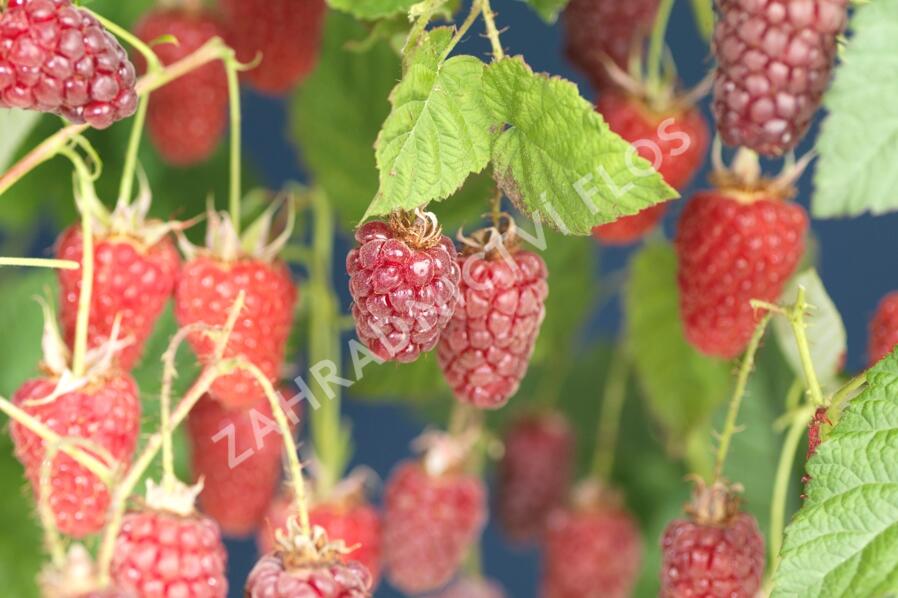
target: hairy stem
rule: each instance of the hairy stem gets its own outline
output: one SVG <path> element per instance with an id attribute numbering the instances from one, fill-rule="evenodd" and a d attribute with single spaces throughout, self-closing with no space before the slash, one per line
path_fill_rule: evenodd
<path id="1" fill-rule="evenodd" d="M 79 262 L 68 260 L 32 258 L 0 257 L 0 267 L 31 267 L 70 270 L 75 270 L 80 267 Z"/>
<path id="2" fill-rule="evenodd" d="M 496 25 L 495 18 L 495 14 L 491 7 L 490 0 L 481 0 L 482 4 L 482 10 L 487 36 L 491 44 L 494 60 L 498 61 L 503 59 L 505 55 L 500 39 L 500 33 Z"/>
<path id="3" fill-rule="evenodd" d="M 483 5 L 481 0 L 474 0 L 469 13 L 466 18 L 457 29 L 449 45 L 443 53 L 441 57 L 441 62 L 447 58 L 448 56 L 470 29 L 482 11 Z"/>
<path id="4" fill-rule="evenodd" d="M 672 9 L 674 4 L 674 0 L 661 0 L 653 26 L 647 57 L 647 73 L 648 89 L 652 95 L 657 94 L 661 87 L 662 77 L 661 68 L 665 45 L 665 38 Z"/>
<path id="5" fill-rule="evenodd" d="M 804 287 L 799 287 L 795 304 L 789 309 L 788 316 L 796 341 L 808 391 L 813 405 L 819 407 L 824 405 L 824 399 L 821 387 L 811 357 L 809 344 L 806 333 L 806 325 L 804 319 L 805 312 L 808 306 Z"/>
<path id="6" fill-rule="evenodd" d="M 592 468 L 593 472 L 597 479 L 607 481 L 610 477 L 613 469 L 614 455 L 616 449 L 622 409 L 627 396 L 627 384 L 629 372 L 628 358 L 624 349 L 618 345 L 613 351 L 612 359 L 606 378 L 603 398 L 596 439 L 596 448 Z"/>

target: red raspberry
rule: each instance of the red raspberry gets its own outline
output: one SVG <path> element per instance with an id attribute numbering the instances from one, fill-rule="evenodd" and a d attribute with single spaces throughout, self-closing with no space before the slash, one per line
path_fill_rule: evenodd
<path id="1" fill-rule="evenodd" d="M 262 557 L 254 567 L 248 578 L 245 591 L 246 598 L 369 598 L 371 594 L 371 576 L 362 565 L 354 561 L 347 563 L 337 560 L 315 563 L 297 563 L 294 567 L 284 561 L 285 557 L 281 552 Z"/>
<path id="2" fill-rule="evenodd" d="M 506 595 L 503 589 L 497 584 L 491 581 L 480 578 L 465 578 L 456 582 L 441 592 L 430 598 L 505 598 Z"/>
<path id="3" fill-rule="evenodd" d="M 588 499 L 575 497 L 575 505 L 554 511 L 549 518 L 545 538 L 545 566 L 543 593 L 544 598 L 624 598 L 631 595 L 639 572 L 642 555 L 642 543 L 638 525 L 627 511 L 619 506 L 616 498 L 601 498 L 594 485 L 588 484 L 583 493 Z"/>
<path id="4" fill-rule="evenodd" d="M 497 496 L 499 519 L 508 535 L 518 541 L 532 540 L 541 536 L 549 513 L 564 501 L 571 483 L 575 443 L 573 433 L 565 418 L 557 413 L 526 416 L 514 423 L 505 436 L 505 453 L 498 466 L 498 481 Z"/>
<path id="5" fill-rule="evenodd" d="M 377 510 L 367 503 L 362 496 L 353 496 L 346 500 L 338 500 L 318 503 L 311 508 L 309 514 L 311 524 L 323 529 L 331 541 L 343 541 L 347 547 L 354 548 L 343 556 L 342 560 L 348 564 L 350 560 L 358 562 L 369 571 L 372 581 L 372 587 L 376 587 L 380 578 L 381 560 L 381 521 Z M 286 531 L 288 519 L 296 515 L 293 500 L 289 494 L 284 494 L 274 499 L 265 518 L 266 522 L 260 530 L 256 540 L 261 554 L 271 553 L 276 547 L 276 534 L 278 530 Z"/>
<path id="6" fill-rule="evenodd" d="M 270 380 L 275 380 L 279 375 L 292 322 L 297 293 L 288 268 L 280 261 L 269 261 L 247 257 L 226 261 L 212 255 L 200 253 L 184 265 L 175 291 L 175 315 L 181 327 L 201 322 L 211 326 L 223 326 L 241 290 L 245 292 L 245 304 L 225 350 L 225 357 L 243 356 L 257 366 Z M 234 409 L 255 405 L 264 394 L 256 380 L 247 372 L 242 371 L 217 378 L 209 393 L 227 408 Z M 214 340 L 207 334 L 196 332 L 187 338 L 202 363 L 208 363 L 214 356 Z"/>
<path id="7" fill-rule="evenodd" d="M 775 301 L 802 257 L 808 222 L 807 214 L 801 206 L 764 191 L 748 192 L 738 190 L 718 189 L 699 193 L 686 205 L 679 223 L 676 241 L 679 264 L 680 307 L 687 341 L 704 353 L 725 358 L 733 358 L 743 351 L 761 315 L 749 305 L 752 299 Z"/>
<path id="8" fill-rule="evenodd" d="M 141 408 L 137 386 L 129 374 L 109 373 L 100 377 L 89 379 L 78 389 L 50 398 L 57 388 L 58 378 L 37 378 L 25 382 L 13 396 L 12 402 L 62 437 L 81 440 L 106 451 L 115 461 L 110 466 L 128 466 L 139 436 Z M 56 454 L 51 470 L 51 492 L 49 500 L 57 528 L 63 533 L 79 538 L 97 532 L 104 526 L 110 497 L 107 487 L 101 480 L 66 455 Z M 46 454 L 44 440 L 14 421 L 9 425 L 17 455 L 36 494 L 39 494 L 41 466 Z"/>
<path id="9" fill-rule="evenodd" d="M 95 265 L 88 330 L 88 347 L 98 347 L 108 340 L 118 315 L 120 319 L 119 338 L 132 341 L 117 354 L 117 363 L 124 370 L 131 370 L 139 360 L 145 344 L 174 289 L 180 265 L 180 257 L 173 243 L 166 237 L 148 244 L 137 235 L 125 235 L 113 232 L 94 235 Z M 74 341 L 80 295 L 82 271 L 78 270 L 59 270 L 61 298 L 60 317 L 66 339 L 71 347 Z M 59 239 L 56 252 L 58 258 L 82 262 L 83 237 L 79 226 L 72 226 Z"/>
<path id="10" fill-rule="evenodd" d="M 898 291 L 887 294 L 881 301 L 869 325 L 868 356 L 868 363 L 871 367 L 883 358 L 891 353 L 898 343 Z"/>
<path id="11" fill-rule="evenodd" d="M 135 88 L 136 77 L 135 70 L 122 46 L 91 14 L 72 5 L 71 0 L 9 0 L 5 11 L 0 14 L 0 107 L 29 109 L 61 115 L 74 123 L 87 123 L 99 130 L 135 113 L 138 98 Z"/>
<path id="12" fill-rule="evenodd" d="M 718 62 L 714 88 L 713 109 L 723 141 L 731 146 L 745 146 L 765 155 L 778 156 L 795 147 L 806 132 L 830 79 L 830 75 L 837 51 L 837 39 L 847 20 L 847 0 L 718 0 L 719 16 L 713 38 L 713 50 Z"/>
<path id="13" fill-rule="evenodd" d="M 641 157 L 651 162 L 670 186 L 679 189 L 685 187 L 702 164 L 708 147 L 710 133 L 700 110 L 694 106 L 655 111 L 639 98 L 613 91 L 602 94 L 597 107 L 612 130 L 634 145 Z M 623 217 L 614 222 L 596 227 L 593 231 L 594 237 L 608 244 L 629 244 L 639 239 L 650 230 L 662 219 L 667 207 L 666 202 L 645 209 L 636 214 Z"/>
<path id="14" fill-rule="evenodd" d="M 215 61 L 175 80 L 153 93 L 148 109 L 147 124 L 150 138 L 165 161 L 176 166 L 187 166 L 202 162 L 213 154 L 227 126 L 228 120 L 228 89 L 225 71 L 220 61 Z M 212 15 L 202 12 L 164 9 L 151 11 L 136 25 L 135 34 L 147 44 L 166 35 L 174 36 L 178 43 L 159 43 L 153 48 L 164 66 L 175 63 L 191 54 L 213 37 L 225 37 L 218 22 Z"/>
<path id="15" fill-rule="evenodd" d="M 286 93 L 304 79 L 313 69 L 316 63 L 326 9 L 325 0 L 220 0 L 228 30 L 228 42 L 236 51 L 241 62 L 252 62 L 261 55 L 261 64 L 245 74 L 246 79 L 259 91 L 275 95 Z"/>
<path id="16" fill-rule="evenodd" d="M 566 34 L 566 54 L 569 60 L 590 78 L 600 90 L 613 84 L 608 75 L 605 60 L 609 59 L 626 72 L 631 55 L 638 53 L 652 27 L 658 7 L 658 0 L 571 0 L 563 14 L 563 22 Z"/>
<path id="17" fill-rule="evenodd" d="M 393 586 L 408 594 L 417 594 L 435 590 L 446 584 L 457 572 L 467 552 L 476 541 L 485 523 L 487 514 L 486 491 L 480 479 L 460 473 L 450 472 L 432 474 L 418 461 L 407 461 L 397 467 L 385 487 L 384 542 L 384 567 Z"/>
<path id="18" fill-rule="evenodd" d="M 243 409 L 229 410 L 207 395 L 201 399 L 190 413 L 187 428 L 192 448 L 192 468 L 195 479 L 203 481 L 203 488 L 198 498 L 202 510 L 217 521 L 224 534 L 237 537 L 249 535 L 258 529 L 277 490 L 282 468 L 281 460 L 283 440 L 276 428 L 269 400 L 263 394 L 254 404 Z"/>
<path id="19" fill-rule="evenodd" d="M 440 339 L 438 359 L 445 377 L 458 399 L 484 409 L 496 409 L 506 404 L 515 393 L 528 368 L 530 359 L 545 313 L 545 300 L 548 294 L 546 265 L 537 254 L 510 246 L 510 252 L 476 253 L 459 257 L 458 263 L 462 273 L 458 306 L 452 319 Z"/>
<path id="20" fill-rule="evenodd" d="M 221 539 L 219 528 L 211 519 L 194 514 L 182 515 L 160 510 L 146 510 L 127 513 L 117 537 L 111 571 L 113 581 L 120 586 L 142 597 L 180 596 L 186 598 L 226 598 L 228 589 L 226 570 L 227 554 Z"/>
<path id="21" fill-rule="evenodd" d="M 456 252 L 451 240 L 441 234 L 433 222 L 418 218 L 413 225 L 417 230 L 399 223 L 369 222 L 357 230 L 355 236 L 359 246 L 348 253 L 346 265 L 350 278 L 350 291 L 354 300 L 352 311 L 359 339 L 382 360 L 393 359 L 402 363 L 415 361 L 420 354 L 433 349 L 456 308 L 460 272 L 455 262 Z"/>

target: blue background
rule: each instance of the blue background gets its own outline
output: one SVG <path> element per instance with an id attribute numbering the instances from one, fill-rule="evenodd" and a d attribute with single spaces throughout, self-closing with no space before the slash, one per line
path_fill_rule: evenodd
<path id="1" fill-rule="evenodd" d="M 865 365 L 866 325 L 879 299 L 896 286 L 893 264 L 888 256 L 894 255 L 898 244 L 893 231 L 898 227 L 898 214 L 876 218 L 864 217 L 848 220 L 813 221 L 813 230 L 819 242 L 819 267 L 824 282 L 845 320 L 849 339 L 848 370 L 857 370 Z M 393 464 L 408 455 L 408 444 L 421 430 L 422 424 L 406 411 L 393 407 L 346 401 L 346 416 L 359 424 L 354 427 L 357 464 L 369 465 L 385 479 Z M 301 158 L 286 139 L 286 117 L 282 102 L 246 94 L 245 132 L 247 149 L 268 184 L 275 189 L 287 180 L 307 180 L 300 166 Z M 562 53 L 562 32 L 560 26 L 547 26 L 524 3 L 507 0 L 495 3 L 500 27 L 508 27 L 501 40 L 510 54 L 523 54 L 534 70 L 560 75 L 577 82 L 586 97 L 594 97 L 584 79 L 565 62 Z M 486 574 L 500 581 L 512 597 L 529 598 L 537 596 L 539 561 L 535 550 L 522 551 L 508 547 L 491 525 L 484 537 L 484 569 Z M 707 47 L 696 30 L 687 2 L 676 3 L 668 36 L 681 76 L 688 87 L 694 85 L 704 77 L 711 64 Z M 242 597 L 242 585 L 256 557 L 253 542 L 230 542 L 232 597 Z M 619 320 L 617 305 L 611 304 L 594 317 L 593 334 L 612 334 Z M 603 252 L 601 270 L 606 273 L 618 271 L 624 266 L 632 250 L 610 249 Z M 488 46 L 475 29 L 461 47 L 462 51 L 488 58 Z M 669 212 L 664 226 L 670 236 L 683 203 L 678 200 Z M 806 206 L 811 193 L 811 176 L 808 172 L 801 182 L 799 200 Z M 694 179 L 693 188 L 682 191 L 687 201 L 691 191 L 705 185 L 708 172 L 707 168 Z M 375 596 L 386 598 L 402 595 L 382 585 Z M 799 153 L 803 153 L 812 143 L 806 140 Z M 813 139 L 816 129 L 807 138 Z"/>

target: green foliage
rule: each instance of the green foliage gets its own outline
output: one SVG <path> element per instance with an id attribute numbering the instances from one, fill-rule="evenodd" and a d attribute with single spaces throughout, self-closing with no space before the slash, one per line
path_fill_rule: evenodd
<path id="1" fill-rule="evenodd" d="M 898 400 L 898 350 L 881 361 L 868 372 L 866 390 L 851 401 L 843 415 L 806 467 L 812 478 L 807 490 L 808 498 L 787 529 L 781 564 L 775 578 L 774 597 L 827 597 L 884 596 L 898 593 Z"/>
<path id="2" fill-rule="evenodd" d="M 653 413 L 675 442 L 683 442 L 691 433 L 704 428 L 714 410 L 727 396 L 730 385 L 730 370 L 727 363 L 712 359 L 699 353 L 687 343 L 679 316 L 678 291 L 676 280 L 676 257 L 671 246 L 663 242 L 645 246 L 635 257 L 631 266 L 631 278 L 625 294 L 628 338 L 635 368 L 645 395 Z"/>
<path id="3" fill-rule="evenodd" d="M 443 60 L 453 40 L 453 30 L 449 28 L 436 28 L 424 34 L 416 47 L 407 52 L 405 74 L 390 95 L 392 111 L 384 123 L 375 146 L 380 178 L 379 190 L 364 217 L 384 215 L 396 210 L 410 210 L 434 200 L 444 199 L 459 189 L 470 174 L 481 171 L 489 161 L 491 120 L 483 101 L 482 79 L 485 66 L 479 59 L 469 56 L 457 56 Z"/>
<path id="4" fill-rule="evenodd" d="M 898 209 L 898 196 L 894 191 L 898 183 L 898 173 L 893 166 L 898 160 L 898 147 L 894 142 L 898 129 L 898 105 L 893 101 L 898 91 L 894 74 L 898 68 L 898 0 L 879 0 L 857 6 L 849 28 L 855 33 L 846 47 L 832 86 L 823 102 L 830 113 L 824 121 L 816 149 L 820 155 L 815 174 L 815 192 L 812 203 L 813 215 L 821 218 L 855 216 L 866 212 L 880 214 Z"/>
<path id="5" fill-rule="evenodd" d="M 0 583 L 5 595 L 17 598 L 38 598 L 39 594 L 34 580 L 43 562 L 41 533 L 39 528 L 31 494 L 24 479 L 24 471 L 14 457 L 12 443 L 8 435 L 4 433 L 0 438 L 0 477 L 4 490 L 0 495 L 0 525 L 4 531 L 0 542 Z"/>
<path id="6" fill-rule="evenodd" d="M 7 109 L 0 109 L 0 131 L 4 132 L 0 140 L 0 172 L 4 171 L 10 164 L 13 156 L 21 143 L 40 118 L 40 114 L 36 112 L 29 112 Z"/>
<path id="7" fill-rule="evenodd" d="M 589 102 L 581 97 L 575 85 L 562 79 L 534 73 L 520 57 L 493 62 L 487 69 L 484 79 L 485 96 L 494 120 L 508 125 L 494 143 L 492 154 L 494 176 L 503 192 L 525 213 L 557 228 L 566 234 L 588 234 L 593 227 L 636 212 L 677 195 L 630 145 L 611 130 Z"/>
<path id="8" fill-rule="evenodd" d="M 556 22 L 559 14 L 565 7 L 569 0 L 526 0 L 527 4 L 531 6 L 540 16 L 546 22 L 550 24 Z"/>
<path id="9" fill-rule="evenodd" d="M 50 271 L 43 270 L 29 272 L 5 279 L 0 285 L 0 329 L 8 339 L 15 341 L 0 343 L 0 362 L 3 366 L 0 370 L 0 395 L 9 398 L 24 381 L 38 373 L 38 365 L 42 357 L 41 342 L 43 320 L 40 305 L 33 299 L 39 295 L 58 302 L 55 277 Z"/>
<path id="10" fill-rule="evenodd" d="M 704 39 L 709 40 L 713 33 L 715 18 L 713 4 L 713 0 L 691 0 L 692 6 L 697 28 Z"/>
<path id="11" fill-rule="evenodd" d="M 411 7 L 419 1 L 417 0 L 328 0 L 328 5 L 332 8 L 348 13 L 359 19 L 366 20 L 372 20 L 392 16 L 401 13 L 408 12 Z"/>

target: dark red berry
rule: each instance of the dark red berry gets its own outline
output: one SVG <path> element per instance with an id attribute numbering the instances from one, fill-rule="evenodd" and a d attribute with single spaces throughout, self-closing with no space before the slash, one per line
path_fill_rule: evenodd
<path id="1" fill-rule="evenodd" d="M 347 563 L 335 559 L 323 562 L 301 563 L 292 566 L 284 561 L 284 555 L 279 552 L 262 557 L 250 573 L 245 590 L 245 598 L 367 598 L 371 596 L 371 578 L 364 566 L 354 561 Z"/>
<path id="2" fill-rule="evenodd" d="M 898 292 L 892 292 L 885 296 L 880 302 L 874 315 L 869 324 L 868 355 L 868 365 L 872 366 L 886 356 L 890 354 L 898 343 Z"/>
<path id="3" fill-rule="evenodd" d="M 9 0 L 5 11 L 0 14 L 0 107 L 28 109 L 57 114 L 74 123 L 86 123 L 95 128 L 103 129 L 135 112 L 138 99 L 135 89 L 136 73 L 122 46 L 90 13 L 74 6 L 69 0 Z"/>
<path id="4" fill-rule="evenodd" d="M 515 422 L 507 432 L 504 440 L 505 452 L 498 466 L 497 498 L 499 519 L 506 533 L 516 541 L 532 540 L 541 537 L 549 513 L 561 504 L 568 495 L 572 473 L 575 444 L 572 430 L 562 415 L 552 414 L 527 416 Z"/>
<path id="5" fill-rule="evenodd" d="M 837 39 L 847 20 L 847 0 L 718 0 L 718 16 L 713 39 L 713 50 L 718 62 L 715 79 L 713 109 L 722 138 L 727 145 L 747 147 L 765 155 L 778 156 L 795 147 L 806 132 L 830 80 L 831 71 L 837 52 Z"/>
<path id="6" fill-rule="evenodd" d="M 220 61 L 215 61 L 176 79 L 152 94 L 147 116 L 147 126 L 150 138 L 165 161 L 175 166 L 186 166 L 205 161 L 216 149 L 228 123 L 228 89 L 225 71 Z M 147 44 L 166 35 L 176 38 L 177 43 L 168 42 L 155 45 L 154 50 L 164 66 L 175 63 L 193 53 L 214 37 L 224 37 L 217 19 L 203 12 L 174 9 L 160 9 L 149 12 L 136 26 L 135 34 Z"/>
<path id="7" fill-rule="evenodd" d="M 460 271 L 455 261 L 456 251 L 452 242 L 429 223 L 418 217 L 413 225 L 416 229 L 375 221 L 363 225 L 356 233 L 357 247 L 347 255 L 346 265 L 350 278 L 350 290 L 354 301 L 352 310 L 359 339 L 381 359 L 410 363 L 436 346 L 443 331 L 456 309 Z"/>

